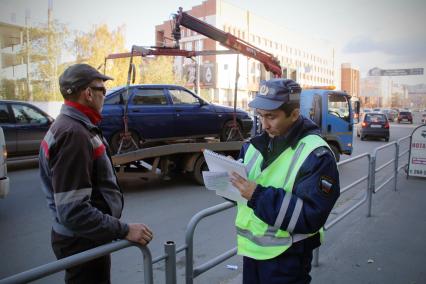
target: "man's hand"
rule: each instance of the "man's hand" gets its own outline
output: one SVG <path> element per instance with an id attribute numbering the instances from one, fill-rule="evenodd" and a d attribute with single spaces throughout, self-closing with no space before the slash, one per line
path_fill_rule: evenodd
<path id="1" fill-rule="evenodd" d="M 245 179 L 238 174 L 234 172 L 233 171 L 230 180 L 234 187 L 236 187 L 240 192 L 241 196 L 248 200 L 250 200 L 252 196 L 255 189 L 256 189 L 257 185 L 255 182 L 249 181 Z"/>
<path id="2" fill-rule="evenodd" d="M 132 224 L 128 224 L 129 230 L 127 236 L 124 238 L 126 239 L 133 242 L 139 243 L 143 245 L 146 245 L 152 240 L 153 236 L 152 232 L 146 225 L 138 223 L 134 223 Z"/>

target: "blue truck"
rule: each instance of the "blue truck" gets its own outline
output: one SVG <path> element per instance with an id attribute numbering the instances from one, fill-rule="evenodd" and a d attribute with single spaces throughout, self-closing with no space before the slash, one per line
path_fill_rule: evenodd
<path id="1" fill-rule="evenodd" d="M 353 138 L 354 124 L 358 122 L 360 104 L 358 100 L 351 99 L 350 95 L 343 91 L 337 91 L 332 87 L 315 87 L 302 90 L 300 100 L 300 106 L 301 114 L 311 119 L 321 128 L 321 132 L 333 151 L 338 162 L 341 154 L 351 155 L 353 148 Z"/>

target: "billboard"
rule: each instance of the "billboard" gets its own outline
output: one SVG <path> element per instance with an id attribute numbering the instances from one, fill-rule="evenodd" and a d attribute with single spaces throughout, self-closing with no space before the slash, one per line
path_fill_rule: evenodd
<path id="1" fill-rule="evenodd" d="M 369 70 L 368 75 L 371 76 L 400 76 L 419 75 L 423 75 L 424 73 L 424 68 L 401 69 L 384 69 L 374 68 Z"/>
<path id="2" fill-rule="evenodd" d="M 408 176 L 426 177 L 426 125 L 423 125 L 416 128 L 411 135 L 409 158 L 408 169 Z"/>

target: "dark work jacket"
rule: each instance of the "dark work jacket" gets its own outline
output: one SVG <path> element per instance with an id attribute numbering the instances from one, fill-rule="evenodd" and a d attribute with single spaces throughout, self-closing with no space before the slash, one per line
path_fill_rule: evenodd
<path id="1" fill-rule="evenodd" d="M 97 126 L 92 123 L 88 117 L 77 109 L 68 105 L 63 105 L 59 116 L 51 126 L 41 144 L 39 159 L 40 173 L 42 185 L 53 220 L 53 230 L 57 233 L 70 237 L 80 237 L 96 241 L 110 241 L 125 237 L 128 232 L 128 225 L 120 220 L 123 207 L 123 196 L 109 154 L 108 145 Z"/>
<path id="2" fill-rule="evenodd" d="M 325 223 L 340 193 L 339 174 L 334 156 L 330 150 L 326 147 L 320 147 L 311 153 L 303 163 L 296 177 L 292 193 L 287 193 L 283 189 L 279 190 L 272 187 L 265 187 L 258 185 L 247 205 L 254 210 L 255 215 L 269 225 L 273 226 L 278 214 L 283 200 L 286 194 L 291 194 L 291 198 L 289 206 L 282 224 L 281 229 L 285 230 L 289 223 L 298 197 L 303 200 L 303 205 L 301 213 L 294 229 L 293 233 L 298 234 L 314 233 L 318 231 Z M 264 159 L 261 168 L 264 169 L 269 165 L 282 153 L 289 147 L 295 148 L 300 140 L 304 137 L 311 134 L 320 135 L 320 131 L 317 125 L 307 118 L 300 116 L 285 135 L 272 138 L 265 132 L 253 138 L 242 147 L 239 158 L 243 158 L 248 147 L 251 144 L 260 152 Z M 286 253 L 303 253 L 303 251 L 312 250 L 320 245 L 319 234 L 314 235 L 314 236 L 294 244 Z M 332 182 L 331 190 L 325 190 L 321 185 L 322 178 Z"/>

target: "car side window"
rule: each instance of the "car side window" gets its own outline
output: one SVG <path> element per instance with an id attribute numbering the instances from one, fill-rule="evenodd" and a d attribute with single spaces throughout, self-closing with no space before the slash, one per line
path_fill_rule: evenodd
<path id="1" fill-rule="evenodd" d="M 131 93 L 131 89 L 130 88 L 128 93 L 126 90 L 126 88 L 125 88 L 118 91 L 114 90 L 115 89 L 109 90 L 109 93 L 107 93 L 104 103 L 104 105 L 119 105 L 122 103 L 121 98 L 122 97 L 124 103 L 126 103 Z"/>
<path id="2" fill-rule="evenodd" d="M 35 109 L 31 107 L 25 105 L 15 104 L 17 105 L 12 105 L 12 108 L 15 118 L 17 124 L 43 124 L 48 122 L 48 119 L 41 113 Z"/>
<path id="3" fill-rule="evenodd" d="M 119 105 L 120 103 L 120 94 L 116 94 L 112 95 L 106 98 L 104 104 L 107 105 Z"/>
<path id="4" fill-rule="evenodd" d="M 192 94 L 184 90 L 174 89 L 170 89 L 169 92 L 171 96 L 174 105 L 175 104 L 180 104 L 178 105 L 187 104 L 192 104 L 190 105 L 198 104 L 200 103 L 198 99 Z"/>
<path id="5" fill-rule="evenodd" d="M 163 89 L 136 89 L 134 95 L 132 99 L 132 104 L 137 105 L 165 105 L 167 104 L 167 100 Z"/>
<path id="6" fill-rule="evenodd" d="M 12 122 L 10 120 L 9 112 L 8 108 L 6 104 L 0 104 L 0 123 L 8 123 Z"/>

